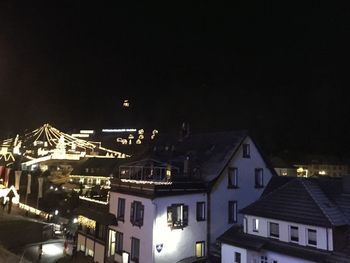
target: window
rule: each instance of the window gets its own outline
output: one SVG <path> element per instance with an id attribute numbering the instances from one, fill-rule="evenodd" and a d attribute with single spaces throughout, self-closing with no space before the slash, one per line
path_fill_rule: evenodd
<path id="1" fill-rule="evenodd" d="M 270 237 L 280 238 L 279 237 L 279 225 L 278 223 L 274 223 L 270 222 L 269 227 L 270 225 Z"/>
<path id="2" fill-rule="evenodd" d="M 317 239 L 316 230 L 311 229 L 307 229 L 308 233 L 308 245 L 316 246 L 317 244 Z"/>
<path id="3" fill-rule="evenodd" d="M 238 222 L 237 221 L 237 201 L 229 201 L 228 206 L 228 222 L 229 224 L 234 223 Z"/>
<path id="4" fill-rule="evenodd" d="M 260 263 L 268 263 L 268 259 L 267 256 L 261 256 L 260 260 L 261 258 Z"/>
<path id="5" fill-rule="evenodd" d="M 97 238 L 101 240 L 105 240 L 106 226 L 102 224 L 98 223 L 96 223 L 96 230 Z"/>
<path id="6" fill-rule="evenodd" d="M 252 220 L 253 224 L 253 232 L 259 232 L 259 220 L 258 219 L 254 219 Z"/>
<path id="7" fill-rule="evenodd" d="M 250 158 L 250 144 L 243 144 L 243 158 Z"/>
<path id="8" fill-rule="evenodd" d="M 234 262 L 237 263 L 241 263 L 241 253 L 237 252 L 235 252 L 234 258 Z"/>
<path id="9" fill-rule="evenodd" d="M 131 260 L 135 262 L 139 262 L 140 250 L 140 240 L 136 238 L 132 237 L 131 242 Z"/>
<path id="10" fill-rule="evenodd" d="M 199 241 L 201 242 L 196 242 L 196 257 L 204 257 L 205 255 L 205 242 L 203 241 Z"/>
<path id="11" fill-rule="evenodd" d="M 141 202 L 135 201 L 131 204 L 130 222 L 131 222 L 133 226 L 137 226 L 141 227 L 143 225 L 144 207 Z"/>
<path id="12" fill-rule="evenodd" d="M 205 221 L 206 217 L 205 212 L 205 202 L 197 202 L 196 217 L 198 222 L 199 221 Z"/>
<path id="13" fill-rule="evenodd" d="M 122 221 L 124 222 L 125 208 L 125 199 L 121 198 L 118 198 L 118 205 L 117 216 L 117 220 Z"/>
<path id="14" fill-rule="evenodd" d="M 171 206 L 167 208 L 167 218 L 168 226 L 170 226 L 172 228 L 182 228 L 187 226 L 188 224 L 188 206 L 186 206 L 183 204 L 172 204 Z"/>
<path id="15" fill-rule="evenodd" d="M 234 167 L 230 167 L 228 170 L 228 188 L 237 188 L 238 186 L 238 169 Z"/>
<path id="16" fill-rule="evenodd" d="M 294 226 L 290 226 L 290 241 L 294 242 L 298 242 L 299 241 L 298 228 L 299 227 Z"/>
<path id="17" fill-rule="evenodd" d="M 115 247 L 116 235 L 116 231 L 112 230 L 109 230 L 108 252 L 108 256 L 113 256 L 115 252 Z"/>
<path id="18" fill-rule="evenodd" d="M 123 249 L 123 233 L 119 232 L 116 232 L 116 245 L 115 250 L 116 248 L 115 252 L 118 254 L 122 255 Z"/>
<path id="19" fill-rule="evenodd" d="M 255 188 L 260 188 L 264 187 L 263 182 L 263 169 L 261 168 L 256 168 L 255 171 Z"/>

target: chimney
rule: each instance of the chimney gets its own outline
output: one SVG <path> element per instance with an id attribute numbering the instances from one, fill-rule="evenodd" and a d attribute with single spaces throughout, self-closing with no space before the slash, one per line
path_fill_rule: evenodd
<path id="1" fill-rule="evenodd" d="M 350 174 L 345 174 L 347 175 L 343 175 L 342 180 L 342 187 L 343 193 L 348 194 L 350 194 Z"/>

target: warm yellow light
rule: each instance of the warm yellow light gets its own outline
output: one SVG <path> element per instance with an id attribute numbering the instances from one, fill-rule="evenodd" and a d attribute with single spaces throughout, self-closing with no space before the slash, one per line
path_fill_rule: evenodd
<path id="1" fill-rule="evenodd" d="M 129 107 L 129 105 L 130 105 L 128 100 L 124 100 L 123 105 L 123 107 Z"/>
<path id="2" fill-rule="evenodd" d="M 79 214 L 78 219 L 79 224 L 80 224 L 89 228 L 95 229 L 96 225 L 96 222 L 95 221 L 80 215 Z"/>

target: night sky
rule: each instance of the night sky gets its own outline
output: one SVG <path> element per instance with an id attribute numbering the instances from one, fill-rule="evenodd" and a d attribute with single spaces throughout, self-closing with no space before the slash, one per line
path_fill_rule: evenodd
<path id="1" fill-rule="evenodd" d="M 53 6 L 24 6 L 0 4 L 0 73 L 1 123 L 0 134 L 5 137 L 27 129 L 31 130 L 47 122 L 62 130 L 85 128 L 118 128 L 126 125 L 158 129 L 165 132 L 178 129 L 184 121 L 188 122 L 193 132 L 217 130 L 248 129 L 268 153 L 281 151 L 286 149 L 305 152 L 350 155 L 348 96 L 346 92 L 349 86 L 349 9 L 323 2 L 299 5 L 243 2 L 230 7 L 213 2 L 179 4 L 173 1 L 173 5 L 146 4 L 125 6 L 119 2 L 111 7 L 97 3 L 88 7 L 85 2 Z M 129 99 L 132 106 L 127 114 L 121 106 L 123 99 Z"/>

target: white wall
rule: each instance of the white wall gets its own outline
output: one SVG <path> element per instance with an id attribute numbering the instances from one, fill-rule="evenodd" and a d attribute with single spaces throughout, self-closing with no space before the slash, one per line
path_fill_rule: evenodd
<path id="1" fill-rule="evenodd" d="M 150 199 L 129 195 L 120 193 L 110 192 L 110 212 L 116 215 L 118 200 L 118 198 L 125 198 L 125 222 L 118 221 L 118 226 L 110 226 L 110 228 L 119 232 L 123 233 L 123 249 L 131 254 L 131 239 L 132 237 L 140 239 L 140 263 L 146 262 L 152 262 L 153 255 L 152 254 L 152 245 L 153 223 L 153 219 L 155 218 L 154 207 Z M 132 201 L 137 201 L 141 202 L 144 206 L 144 210 L 143 227 L 133 226 L 130 221 L 130 210 Z M 115 255 L 115 259 L 117 260 L 118 255 Z"/>
<path id="2" fill-rule="evenodd" d="M 210 227 L 211 243 L 215 243 L 216 239 L 234 224 L 228 224 L 228 201 L 230 200 L 237 201 L 238 209 L 239 210 L 247 206 L 258 199 L 265 188 L 255 188 L 255 168 L 263 168 L 264 178 L 264 185 L 265 187 L 271 178 L 272 174 L 266 165 L 263 159 L 251 139 L 247 137 L 244 142 L 250 144 L 250 158 L 243 158 L 243 147 L 241 146 L 238 150 L 228 166 L 220 176 L 219 180 L 216 183 L 211 193 L 211 222 Z M 227 177 L 228 171 L 228 167 L 238 167 L 238 189 L 227 189 L 228 180 Z M 243 224 L 243 215 L 238 214 L 238 220 L 237 224 Z"/>
<path id="3" fill-rule="evenodd" d="M 195 256 L 195 246 L 197 241 L 204 241 L 207 247 L 207 221 L 201 221 L 197 222 L 196 217 L 196 202 L 206 202 L 207 198 L 206 194 L 193 194 L 165 197 L 157 198 L 153 200 L 119 193 L 111 192 L 110 212 L 116 214 L 117 208 L 117 201 L 119 197 L 126 199 L 125 208 L 125 222 L 118 221 L 118 226 L 110 226 L 110 228 L 123 233 L 123 250 L 131 253 L 131 236 L 140 239 L 140 263 L 148 263 L 152 262 L 161 263 L 176 262 L 186 257 Z M 167 223 L 167 207 L 173 204 L 182 204 L 189 206 L 188 226 L 181 229 L 171 229 Z M 131 225 L 130 220 L 130 207 L 132 201 L 139 201 L 145 206 L 144 211 L 144 223 L 141 228 Z M 156 244 L 164 244 L 160 253 L 156 249 Z M 119 262 L 122 258 L 116 253 L 114 259 Z M 206 206 L 206 212 L 208 211 Z"/>
<path id="4" fill-rule="evenodd" d="M 247 221 L 247 228 L 246 230 L 248 234 L 256 235 L 264 237 L 269 237 L 269 222 L 279 223 L 279 240 L 285 242 L 290 242 L 289 226 L 297 226 L 299 234 L 299 240 L 298 244 L 303 246 L 307 246 L 307 228 L 316 230 L 317 244 L 317 248 L 320 249 L 327 250 L 327 231 L 328 233 L 328 250 L 333 251 L 332 233 L 332 229 L 329 229 L 321 227 L 305 225 L 296 223 L 277 220 L 258 217 L 246 215 Z M 259 232 L 253 232 L 253 219 L 255 218 L 259 220 Z"/>
<path id="5" fill-rule="evenodd" d="M 237 252 L 241 254 L 241 263 L 246 263 L 248 262 L 247 255 L 247 250 L 243 248 L 233 246 L 226 244 L 223 243 L 221 246 L 221 263 L 234 263 L 235 257 L 235 252 Z"/>
<path id="6" fill-rule="evenodd" d="M 223 243 L 221 247 L 221 263 L 234 263 L 234 259 L 235 252 L 241 253 L 241 263 L 248 263 L 261 262 L 261 256 L 266 256 L 269 263 L 275 260 L 279 263 L 313 263 L 313 261 L 306 260 L 294 257 L 289 256 L 271 251 L 263 250 L 259 252 L 238 247 Z"/>
<path id="7" fill-rule="evenodd" d="M 175 196 L 158 198 L 154 200 L 154 203 L 156 211 L 156 215 L 155 226 L 153 232 L 153 249 L 155 257 L 155 262 L 160 263 L 176 262 L 187 257 L 195 256 L 195 248 L 196 242 L 204 241 L 207 251 L 207 215 L 205 221 L 196 221 L 196 202 L 206 202 L 207 198 L 206 194 L 190 194 L 188 195 Z M 188 225 L 182 229 L 171 229 L 167 224 L 167 207 L 173 204 L 183 204 L 188 206 L 188 210 L 189 214 L 188 219 Z M 163 248 L 161 252 L 156 251 L 156 244 L 163 244 Z M 208 210 L 206 206 L 206 214 Z"/>

